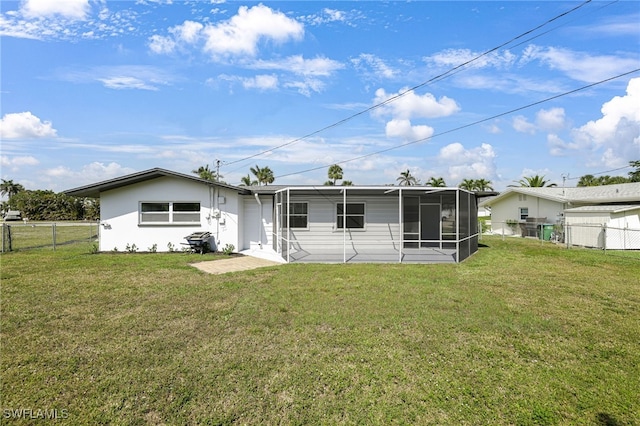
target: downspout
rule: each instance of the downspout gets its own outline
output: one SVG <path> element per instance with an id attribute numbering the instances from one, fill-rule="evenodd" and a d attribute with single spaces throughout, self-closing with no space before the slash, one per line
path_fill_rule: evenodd
<path id="1" fill-rule="evenodd" d="M 399 231 L 400 243 L 398 248 L 399 254 L 399 263 L 402 263 L 403 251 L 403 243 L 404 245 L 403 236 L 403 228 L 404 226 L 402 213 L 403 209 L 402 187 L 398 190 L 399 196 L 399 202 L 398 200 L 399 208 Z"/>
<path id="2" fill-rule="evenodd" d="M 259 224 L 258 231 L 259 235 L 258 242 L 259 247 L 262 249 L 262 245 L 261 238 L 262 234 L 261 230 L 262 224 L 263 210 L 263 206 L 258 194 L 254 192 L 254 196 L 259 206 Z"/>
<path id="3" fill-rule="evenodd" d="M 343 263 L 346 263 L 346 234 L 347 224 L 346 220 L 347 214 L 346 215 L 347 205 L 347 191 L 346 186 L 343 190 Z"/>
<path id="4" fill-rule="evenodd" d="M 220 219 L 221 213 L 219 209 L 219 190 L 216 195 L 216 189 L 217 188 L 213 187 L 213 204 L 214 208 L 213 212 L 213 216 L 216 222 L 216 251 L 220 244 Z"/>

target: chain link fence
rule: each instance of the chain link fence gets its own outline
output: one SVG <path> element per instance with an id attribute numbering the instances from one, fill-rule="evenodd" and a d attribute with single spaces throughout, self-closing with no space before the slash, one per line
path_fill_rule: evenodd
<path id="1" fill-rule="evenodd" d="M 604 224 L 550 224 L 546 223 L 526 224 L 511 221 L 503 222 L 493 222 L 488 220 L 480 222 L 479 228 L 486 235 L 499 235 L 504 239 L 508 237 L 522 237 L 539 239 L 542 244 L 546 242 L 554 243 L 565 246 L 566 248 L 577 247 L 593 248 L 612 253 L 620 253 L 630 251 L 634 252 L 640 259 L 640 229 L 628 227 L 623 228 L 608 226 Z"/>
<path id="2" fill-rule="evenodd" d="M 25 222 L 2 222 L 2 240 L 1 249 L 3 253 L 6 252 L 49 247 L 54 250 L 58 247 L 76 243 L 91 242 L 95 242 L 98 240 L 99 222 L 90 221 L 84 222 Z"/>

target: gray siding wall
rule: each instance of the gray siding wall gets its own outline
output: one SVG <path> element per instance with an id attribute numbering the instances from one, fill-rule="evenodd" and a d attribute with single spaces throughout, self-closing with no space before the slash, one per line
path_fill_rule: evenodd
<path id="1" fill-rule="evenodd" d="M 365 229 L 347 229 L 346 234 L 347 249 L 359 250 L 398 249 L 400 242 L 398 200 L 397 196 L 373 197 L 361 197 L 351 196 L 347 197 L 347 203 L 365 203 Z M 309 202 L 309 208 L 308 229 L 291 229 L 291 239 L 295 240 L 292 246 L 293 250 L 324 250 L 329 251 L 338 250 L 342 251 L 345 234 L 342 229 L 338 229 L 336 222 L 336 205 L 343 202 L 342 197 L 328 198 L 315 196 L 311 197 L 291 196 L 291 202 Z"/>

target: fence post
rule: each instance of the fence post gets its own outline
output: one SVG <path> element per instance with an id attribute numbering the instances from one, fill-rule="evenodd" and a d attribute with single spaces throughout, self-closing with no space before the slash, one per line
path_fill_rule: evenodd
<path id="1" fill-rule="evenodd" d="M 7 225 L 7 237 L 8 247 L 8 251 L 12 251 L 12 241 L 11 226 L 9 225 Z"/>
<path id="2" fill-rule="evenodd" d="M 54 252 L 56 249 L 56 226 L 55 221 L 52 225 L 52 232 L 53 248 Z"/>

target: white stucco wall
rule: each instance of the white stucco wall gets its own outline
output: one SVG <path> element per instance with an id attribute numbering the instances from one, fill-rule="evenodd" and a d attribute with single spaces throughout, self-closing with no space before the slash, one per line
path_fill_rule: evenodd
<path id="1" fill-rule="evenodd" d="M 507 220 L 513 220 L 520 221 L 519 208 L 529 208 L 528 216 L 534 218 L 546 218 L 545 222 L 555 224 L 561 216 L 560 215 L 563 211 L 563 203 L 553 201 L 527 195 L 525 199 L 515 192 L 496 202 L 491 206 L 491 214 L 492 232 L 507 235 L 520 235 L 521 232 L 519 226 L 514 230 L 505 224 Z"/>
<path id="2" fill-rule="evenodd" d="M 281 256 L 273 249 L 273 195 L 259 195 L 259 201 L 253 196 L 243 196 L 242 225 L 242 250 L 253 256 L 265 258 L 273 260 L 282 260 Z"/>
<path id="3" fill-rule="evenodd" d="M 612 213 L 606 233 L 606 249 L 625 250 L 631 249 L 636 250 L 640 250 L 640 208 L 634 210 L 616 213 Z"/>
<path id="4" fill-rule="evenodd" d="M 240 196 L 234 191 L 225 188 L 211 187 L 200 183 L 173 177 L 162 177 L 101 193 L 101 217 L 100 250 L 105 251 L 117 250 L 124 251 L 127 245 L 135 244 L 139 251 L 148 251 L 155 243 L 158 251 L 167 251 L 170 242 L 176 250 L 181 250 L 185 241 L 184 237 L 193 232 L 207 231 L 211 232 L 213 241 L 219 247 L 223 247 L 227 244 L 233 244 L 236 248 L 240 247 L 238 216 L 241 206 Z M 148 225 L 139 223 L 139 207 L 141 202 L 201 202 L 200 224 L 176 225 Z M 221 213 L 217 219 L 214 213 L 217 208 Z"/>
<path id="5" fill-rule="evenodd" d="M 603 230 L 603 225 L 609 222 L 610 214 L 607 212 L 584 212 L 586 211 L 575 212 L 567 211 L 565 214 L 565 223 L 567 227 L 565 238 L 567 242 L 571 245 L 600 248 L 604 247 L 604 242 L 605 234 Z"/>

